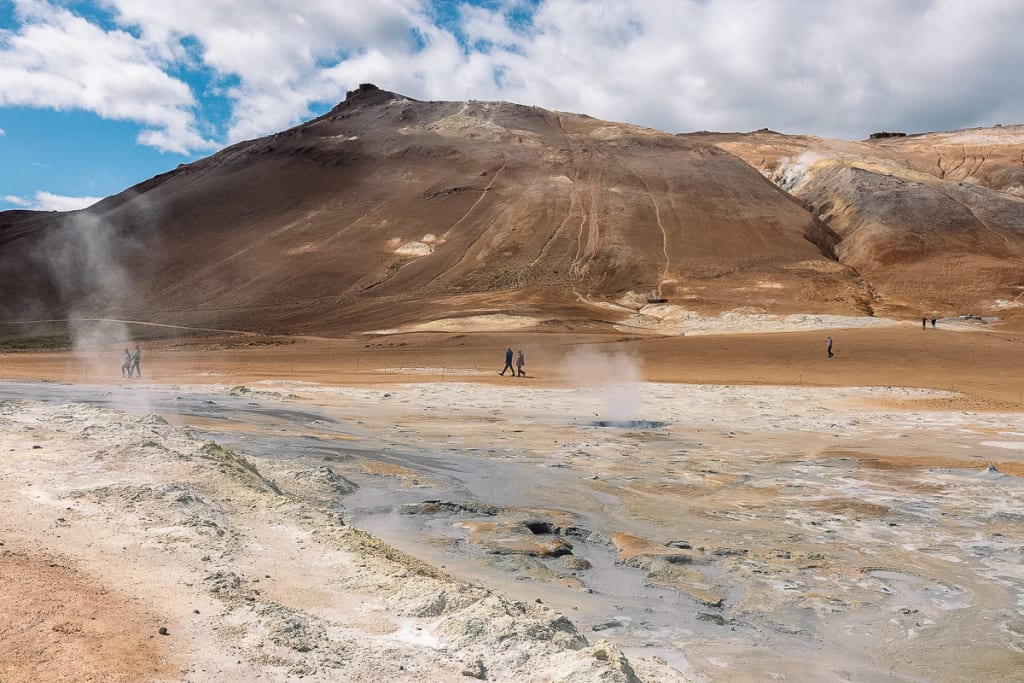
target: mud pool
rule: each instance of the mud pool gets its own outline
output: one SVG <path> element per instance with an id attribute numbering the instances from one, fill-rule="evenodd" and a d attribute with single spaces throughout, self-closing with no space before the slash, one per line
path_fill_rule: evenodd
<path id="1" fill-rule="evenodd" d="M 349 482 L 332 502 L 348 522 L 463 579 L 487 585 L 522 601 L 541 600 L 571 618 L 590 637 L 608 637 L 632 654 L 658 655 L 695 680 L 1014 680 L 1024 666 L 1024 414 L 918 411 L 913 401 L 942 396 L 939 392 L 906 389 L 741 387 L 647 384 L 639 386 L 635 417 L 610 416 L 607 392 L 598 387 L 579 389 L 500 388 L 464 383 L 427 383 L 379 388 L 332 388 L 289 382 L 269 382 L 245 388 L 127 385 L 0 384 L 0 399 L 86 402 L 138 413 L 156 413 L 196 435 L 242 452 L 266 472 L 303 467 Z"/>

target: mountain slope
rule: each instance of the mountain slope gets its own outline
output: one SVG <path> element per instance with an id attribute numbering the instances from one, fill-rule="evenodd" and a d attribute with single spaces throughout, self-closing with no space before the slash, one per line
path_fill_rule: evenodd
<path id="1" fill-rule="evenodd" d="M 768 131 L 745 134 L 712 134 L 696 136 L 738 155 L 801 201 L 842 238 L 835 251 L 840 260 L 857 269 L 877 289 L 880 312 L 896 315 L 922 313 L 948 315 L 969 313 L 1019 317 L 1024 291 L 1024 126 L 1001 127 L 909 136 L 885 137 L 864 142 L 848 142 L 804 136 L 788 136 Z"/>
<path id="2" fill-rule="evenodd" d="M 5 320 L 97 316 L 209 327 L 330 334 L 398 328 L 447 318 L 502 314 L 557 330 L 619 322 L 654 299 L 707 314 L 740 308 L 753 311 L 870 314 L 881 304 L 859 270 L 873 267 L 841 230 L 829 226 L 731 152 L 726 140 L 681 135 L 501 102 L 419 102 L 365 84 L 326 115 L 279 134 L 234 145 L 210 157 L 165 173 L 82 211 L 66 214 L 0 213 L 0 267 L 12 276 L 0 282 L 0 312 Z M 915 306 L 893 283 L 885 296 Z M 827 219 L 832 214 L 800 197 Z M 997 262 L 1001 251 L 985 243 Z"/>
<path id="3" fill-rule="evenodd" d="M 2 294 L 5 317 L 112 316 L 193 325 L 329 332 L 379 328 L 467 313 L 511 312 L 560 321 L 616 320 L 625 310 L 593 304 L 664 297 L 710 311 L 744 305 L 784 311 L 815 307 L 854 312 L 869 306 L 853 272 L 829 258 L 836 238 L 822 224 L 736 158 L 712 146 L 636 127 L 505 103 L 418 102 L 365 85 L 324 117 L 273 136 L 236 145 L 211 157 L 166 173 L 83 211 L 68 215 L 0 216 L 3 266 L 17 273 Z M 807 303 L 793 299 L 808 279 L 816 283 Z"/>

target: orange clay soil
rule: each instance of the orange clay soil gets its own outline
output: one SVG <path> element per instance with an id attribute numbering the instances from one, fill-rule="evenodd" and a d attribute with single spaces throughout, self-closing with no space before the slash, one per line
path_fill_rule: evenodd
<path id="1" fill-rule="evenodd" d="M 0 618 L 0 641 L 2 648 L 0 659 L 0 680 L 9 683 L 24 681 L 91 680 L 122 682 L 173 678 L 174 671 L 158 631 L 159 621 L 130 600 L 100 583 L 65 560 L 47 555 L 15 552 L 0 547 L 0 614 L 18 614 L 21 618 L 13 622 Z"/>
<path id="2" fill-rule="evenodd" d="M 398 382 L 463 381 L 494 383 L 526 382 L 532 385 L 560 385 L 586 379 L 568 374 L 566 359 L 586 348 L 606 354 L 626 354 L 642 361 L 642 379 L 655 382 L 829 386 L 901 386 L 954 390 L 959 396 L 894 404 L 890 407 L 960 410 L 1024 410 L 1024 334 L 1004 331 L 955 332 L 948 330 L 925 330 L 909 325 L 889 328 L 824 330 L 808 332 L 677 337 L 644 337 L 625 334 L 577 334 L 528 332 L 455 334 L 419 333 L 388 336 L 361 336 L 342 339 L 302 337 L 258 337 L 246 336 L 150 341 L 143 344 L 142 383 L 245 384 L 265 380 L 299 381 L 339 385 L 359 385 Z M 73 352 L 19 352 L 0 354 L 0 378 L 45 380 L 104 384 L 121 382 L 119 349 L 107 348 Z M 527 378 L 518 379 L 499 376 L 506 344 L 525 351 Z M 607 370 L 598 359 L 583 367 L 585 375 L 601 380 Z M 830 334 L 834 340 L 834 358 L 826 358 L 825 341 Z"/>

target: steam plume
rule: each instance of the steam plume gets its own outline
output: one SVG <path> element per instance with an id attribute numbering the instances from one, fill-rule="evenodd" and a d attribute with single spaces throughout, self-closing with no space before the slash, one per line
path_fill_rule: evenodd
<path id="1" fill-rule="evenodd" d="M 641 402 L 642 372 L 642 363 L 639 358 L 623 352 L 603 352 L 587 346 L 573 352 L 565 358 L 564 369 L 567 376 L 574 383 L 600 392 L 603 403 L 604 414 L 600 418 L 610 422 L 627 422 L 635 419 Z"/>

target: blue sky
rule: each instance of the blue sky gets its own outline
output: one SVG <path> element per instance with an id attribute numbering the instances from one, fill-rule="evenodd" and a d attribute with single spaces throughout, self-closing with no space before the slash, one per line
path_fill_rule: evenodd
<path id="1" fill-rule="evenodd" d="M 326 111 L 363 81 L 419 99 L 501 99 L 625 121 L 671 131 L 773 129 L 858 140 L 877 130 L 927 131 L 1024 122 L 1024 94 L 1018 75 L 1024 67 L 1024 3 L 1014 0 L 773 0 L 344 0 L 262 0 L 253 3 L 236 0 L 0 0 L 0 208 L 75 209 L 232 143 L 276 132 Z"/>

